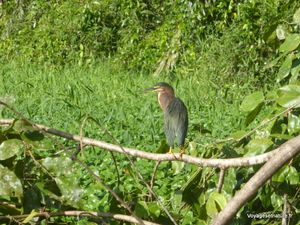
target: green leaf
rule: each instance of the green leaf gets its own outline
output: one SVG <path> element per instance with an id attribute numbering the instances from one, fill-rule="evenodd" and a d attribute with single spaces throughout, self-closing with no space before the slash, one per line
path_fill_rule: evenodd
<path id="1" fill-rule="evenodd" d="M 172 207 L 174 210 L 178 210 L 181 206 L 182 202 L 182 191 L 175 191 L 172 197 Z"/>
<path id="2" fill-rule="evenodd" d="M 293 22 L 299 25 L 300 25 L 300 7 L 295 13 L 293 16 Z"/>
<path id="3" fill-rule="evenodd" d="M 277 103 L 281 106 L 285 108 L 295 107 L 293 108 L 295 108 L 300 106 L 300 97 L 299 93 L 295 92 L 289 92 L 284 94 L 277 99 Z"/>
<path id="4" fill-rule="evenodd" d="M 299 172 L 296 170 L 297 169 L 291 166 L 289 166 L 289 171 L 286 178 L 287 180 L 291 185 L 295 185 L 299 184 Z"/>
<path id="5" fill-rule="evenodd" d="M 282 92 L 288 93 L 286 92 L 292 92 L 300 94 L 300 87 L 299 85 L 291 84 L 289 85 L 284 86 L 278 89 Z"/>
<path id="6" fill-rule="evenodd" d="M 244 136 L 248 133 L 247 132 L 243 130 L 239 130 L 241 131 L 237 131 L 233 133 L 230 137 L 234 139 L 235 140 L 239 140 Z"/>
<path id="7" fill-rule="evenodd" d="M 266 138 L 261 138 L 263 139 L 252 139 L 245 147 L 247 151 L 248 152 L 244 155 L 247 156 L 252 156 L 264 153 L 273 143 L 270 139 Z"/>
<path id="8" fill-rule="evenodd" d="M 210 197 L 214 199 L 214 200 L 218 205 L 218 207 L 222 210 L 225 206 L 227 202 L 227 201 L 224 195 L 220 193 L 214 192 L 212 192 L 210 196 Z"/>
<path id="9" fill-rule="evenodd" d="M 5 160 L 14 156 L 15 155 L 17 155 L 23 151 L 23 144 L 21 140 L 17 139 L 10 139 L 2 142 L 0 146 L 0 160 Z"/>
<path id="10" fill-rule="evenodd" d="M 172 166 L 172 170 L 174 171 L 174 175 L 179 174 L 182 170 L 184 168 L 185 164 L 184 162 L 174 161 L 171 162 Z"/>
<path id="11" fill-rule="evenodd" d="M 261 110 L 263 105 L 263 103 L 260 104 L 253 110 L 249 112 L 246 118 L 245 125 L 247 126 L 254 120 Z"/>
<path id="12" fill-rule="evenodd" d="M 300 129 L 300 121 L 299 117 L 291 113 L 289 113 L 288 116 L 288 129 L 287 127 L 289 134 L 291 134 L 298 133 L 298 132 Z"/>
<path id="13" fill-rule="evenodd" d="M 158 204 L 156 203 L 158 202 L 148 202 L 148 207 L 150 215 L 156 217 L 154 218 L 158 218 L 160 216 L 161 212 L 161 210 Z"/>
<path id="14" fill-rule="evenodd" d="M 214 192 L 212 192 L 209 196 L 208 200 L 206 204 L 206 209 L 208 216 L 210 216 L 212 219 L 218 212 L 218 211 L 222 210 L 225 206 L 227 202 L 227 201 L 224 195 L 220 193 Z"/>
<path id="15" fill-rule="evenodd" d="M 208 216 L 212 218 L 216 217 L 215 216 L 218 212 L 215 202 L 212 198 L 208 198 L 208 200 L 206 204 L 206 211 Z"/>
<path id="16" fill-rule="evenodd" d="M 276 81 L 279 82 L 289 75 L 292 65 L 293 57 L 291 54 L 287 56 L 287 57 L 279 69 L 278 74 L 277 72 L 277 77 Z"/>
<path id="17" fill-rule="evenodd" d="M 135 209 L 134 211 L 138 217 L 148 218 L 149 215 L 148 210 L 147 203 L 144 201 L 140 201 L 135 205 Z"/>
<path id="18" fill-rule="evenodd" d="M 240 107 L 241 110 L 245 112 L 249 112 L 253 110 L 258 106 L 264 101 L 264 97 L 263 92 L 259 91 L 257 91 L 245 97 Z"/>
<path id="19" fill-rule="evenodd" d="M 21 197 L 23 194 L 22 184 L 21 183 L 17 176 L 16 176 L 14 172 L 11 171 L 7 168 L 0 165 L 0 195 L 4 195 L 14 197 Z"/>
<path id="20" fill-rule="evenodd" d="M 284 182 L 289 172 L 289 170 L 288 166 L 283 166 L 285 167 L 280 168 L 280 170 L 272 176 L 272 181 L 277 182 Z"/>
<path id="21" fill-rule="evenodd" d="M 14 121 L 13 125 L 13 129 L 16 131 L 21 132 L 26 131 L 30 131 L 34 130 L 34 129 L 31 124 L 26 121 L 26 120 L 21 119 L 19 120 Z"/>
<path id="22" fill-rule="evenodd" d="M 292 34 L 288 36 L 284 42 L 280 47 L 279 50 L 282 52 L 289 52 L 294 50 L 299 46 L 300 42 L 300 35 L 298 34 Z"/>

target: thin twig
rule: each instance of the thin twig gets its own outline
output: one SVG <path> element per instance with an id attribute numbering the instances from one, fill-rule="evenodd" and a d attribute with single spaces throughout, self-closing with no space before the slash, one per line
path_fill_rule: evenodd
<path id="1" fill-rule="evenodd" d="M 284 202 L 283 206 L 282 215 L 282 225 L 288 225 L 288 201 L 287 196 L 289 196 L 285 193 L 283 198 L 284 198 L 283 202 Z"/>
<path id="2" fill-rule="evenodd" d="M 162 161 L 158 161 L 157 163 L 156 161 L 155 167 L 154 167 L 150 183 L 150 187 L 153 191 L 154 181 L 155 183 L 155 177 L 159 166 L 161 162 Z M 152 197 L 153 197 L 151 193 L 150 194 L 150 198 L 152 202 Z"/>
<path id="3" fill-rule="evenodd" d="M 46 218 L 55 217 L 65 217 L 63 216 L 72 217 L 91 217 L 91 218 L 95 217 L 100 218 L 109 218 L 120 221 L 123 221 L 136 224 L 140 224 L 140 221 L 135 218 L 136 217 L 121 214 L 117 214 L 100 212 L 77 211 L 65 211 L 63 212 L 55 212 L 51 213 L 47 212 L 43 212 L 34 214 L 33 217 L 42 217 Z M 24 215 L 4 216 L 0 216 L 0 220 L 5 220 L 9 221 L 13 219 L 16 220 L 21 220 L 26 218 L 31 214 L 22 214 Z M 148 225 L 159 225 L 159 224 L 151 222 L 144 220 L 142 220 L 143 224 Z"/>
<path id="4" fill-rule="evenodd" d="M 217 192 L 220 193 L 221 193 L 221 192 L 224 182 L 225 173 L 226 169 L 221 168 L 218 182 L 217 187 Z"/>

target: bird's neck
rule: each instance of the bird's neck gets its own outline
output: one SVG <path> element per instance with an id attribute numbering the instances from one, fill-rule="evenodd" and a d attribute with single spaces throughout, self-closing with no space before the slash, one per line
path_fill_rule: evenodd
<path id="1" fill-rule="evenodd" d="M 167 107 L 172 100 L 174 100 L 175 96 L 173 95 L 171 95 L 167 93 L 159 93 L 158 96 L 158 101 L 163 111 L 165 111 Z"/>

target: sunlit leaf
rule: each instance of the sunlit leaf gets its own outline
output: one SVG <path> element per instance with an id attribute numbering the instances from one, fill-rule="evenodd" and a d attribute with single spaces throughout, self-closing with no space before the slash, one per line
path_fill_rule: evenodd
<path id="1" fill-rule="evenodd" d="M 183 162 L 177 161 L 173 161 L 171 162 L 172 164 L 172 170 L 173 170 L 175 175 L 180 173 L 184 167 L 185 165 L 185 163 Z"/>
<path id="2" fill-rule="evenodd" d="M 289 92 L 284 94 L 277 99 L 277 103 L 283 107 L 287 108 L 294 107 L 299 107 L 300 105 L 300 97 L 299 93 L 295 92 Z"/>
<path id="3" fill-rule="evenodd" d="M 281 91 L 284 92 L 295 92 L 299 94 L 300 94 L 300 85 L 291 84 L 289 85 L 284 86 L 278 89 Z"/>
<path id="4" fill-rule="evenodd" d="M 5 160 L 12 157 L 12 156 L 17 155 L 23 151 L 23 144 L 21 140 L 17 139 L 10 139 L 2 142 L 0 146 L 0 160 Z"/>
<path id="5" fill-rule="evenodd" d="M 208 215 L 212 218 L 218 213 L 218 211 L 222 210 L 225 206 L 227 202 L 227 201 L 224 195 L 220 193 L 214 192 L 212 192 L 209 196 L 206 206 L 206 210 Z"/>
<path id="6" fill-rule="evenodd" d="M 245 147 L 247 151 L 248 152 L 244 155 L 247 156 L 252 156 L 264 153 L 273 143 L 270 139 L 266 138 L 261 138 L 263 139 L 254 139 L 249 142 Z"/>
<path id="7" fill-rule="evenodd" d="M 300 43 L 300 35 L 298 34 L 292 34 L 288 36 L 287 37 L 284 42 L 280 47 L 279 50 L 282 52 L 287 52 L 295 50 L 299 45 Z"/>
<path id="8" fill-rule="evenodd" d="M 22 184 L 21 183 L 17 176 L 16 176 L 14 172 L 11 171 L 7 168 L 0 165 L 0 195 L 5 195 L 13 197 L 21 197 L 23 194 Z"/>
<path id="9" fill-rule="evenodd" d="M 272 177 L 272 181 L 277 182 L 284 182 L 289 172 L 289 170 L 288 166 L 283 166 L 285 167 L 280 168 L 278 172 L 275 173 Z"/>
<path id="10" fill-rule="evenodd" d="M 271 196 L 271 201 L 272 205 L 274 208 L 278 208 L 282 207 L 283 200 L 282 196 L 279 195 L 274 192 Z"/>
<path id="11" fill-rule="evenodd" d="M 295 167 L 289 166 L 289 171 L 286 178 L 288 182 L 292 185 L 296 185 L 300 183 L 299 180 L 300 182 L 300 174 L 296 169 Z"/>
<path id="12" fill-rule="evenodd" d="M 264 97 L 263 92 L 259 91 L 257 91 L 245 97 L 240 107 L 242 111 L 247 112 L 249 112 L 253 110 L 258 106 L 264 101 Z"/>
<path id="13" fill-rule="evenodd" d="M 215 217 L 215 216 L 218 212 L 218 210 L 216 206 L 216 204 L 213 198 L 208 198 L 208 200 L 206 204 L 206 211 L 208 216 L 212 218 Z"/>
<path id="14" fill-rule="evenodd" d="M 210 196 L 210 198 L 213 198 L 214 200 L 218 205 L 221 210 L 224 208 L 227 202 L 227 201 L 224 195 L 220 193 L 214 192 L 212 192 Z"/>
<path id="15" fill-rule="evenodd" d="M 150 215 L 151 215 L 157 218 L 160 216 L 161 212 L 161 210 L 158 204 L 156 203 L 158 202 L 149 202 L 147 203 Z"/>
<path id="16" fill-rule="evenodd" d="M 287 57 L 279 69 L 277 76 L 276 81 L 279 82 L 289 75 L 292 65 L 293 56 L 292 55 L 288 55 Z"/>
<path id="17" fill-rule="evenodd" d="M 231 137 L 232 138 L 235 140 L 239 140 L 247 134 L 247 132 L 243 130 L 239 130 L 241 131 L 238 131 L 232 134 Z"/>
<path id="18" fill-rule="evenodd" d="M 288 118 L 288 130 L 289 134 L 293 134 L 299 132 L 300 128 L 300 121 L 299 117 L 291 113 L 289 113 Z"/>
<path id="19" fill-rule="evenodd" d="M 300 25 L 300 8 L 294 13 L 293 18 L 293 22 L 299 25 Z"/>
<path id="20" fill-rule="evenodd" d="M 19 119 L 21 120 L 16 120 L 13 124 L 13 128 L 14 130 L 19 132 L 30 131 L 34 130 L 34 129 L 31 124 L 26 121 L 27 120 Z"/>

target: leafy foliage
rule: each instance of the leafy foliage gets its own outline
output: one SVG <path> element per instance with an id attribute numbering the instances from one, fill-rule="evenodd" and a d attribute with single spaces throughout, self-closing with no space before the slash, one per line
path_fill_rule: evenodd
<path id="1" fill-rule="evenodd" d="M 1 15 L 0 26 L 1 33 L 0 54 L 3 62 L 11 62 L 1 66 L 0 96 L 34 121 L 77 133 L 85 115 L 94 115 L 122 145 L 161 153 L 165 151 L 162 118 L 153 98 L 141 95 L 140 91 L 161 79 L 175 84 L 176 92 L 188 106 L 190 118 L 188 153 L 194 156 L 209 158 L 224 158 L 255 155 L 267 152 L 299 134 L 300 129 L 299 74 L 300 70 L 299 1 L 275 0 L 233 2 L 228 0 L 199 2 L 187 1 L 56 1 L 5 1 L 0 10 Z M 22 222 L 29 222 L 37 211 L 43 207 L 50 211 L 60 211 L 73 209 L 119 213 L 127 213 L 113 197 L 83 168 L 70 159 L 75 147 L 73 143 L 49 136 L 36 130 L 23 120 L 16 120 L 12 126 L 0 128 L 0 204 L 0 215 L 31 214 Z M 160 163 L 153 188 L 167 208 L 180 224 L 209 224 L 213 217 L 259 168 L 229 168 L 226 173 L 224 186 L 221 193 L 216 192 L 220 171 L 210 168 L 198 168 L 180 163 Z M 98 176 L 128 203 L 139 217 L 169 225 L 169 219 L 139 179 L 124 155 L 116 155 L 120 181 L 110 155 L 104 151 L 88 147 L 79 156 Z M 253 199 L 245 205 L 234 220 L 234 224 L 281 224 L 280 220 L 262 219 L 249 222 L 248 213 L 281 213 L 284 195 L 287 195 L 292 214 L 291 223 L 299 222 L 299 169 L 299 156 L 278 171 Z M 136 158 L 135 165 L 146 181 L 150 181 L 155 163 Z M 88 124 L 84 130 L 86 136 L 112 142 L 111 138 L 94 124 Z M 119 68 L 121 64 L 133 70 L 153 72 L 156 76 L 148 76 L 142 73 L 132 73 Z M 51 222 L 75 223 L 75 219 L 61 218 L 50 218 Z M 16 116 L 6 109 L 0 108 L 1 118 Z M 99 62 L 101 57 L 112 58 L 109 62 Z"/>

